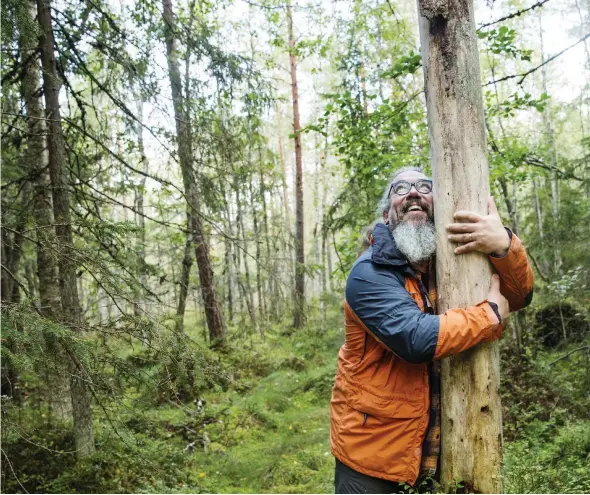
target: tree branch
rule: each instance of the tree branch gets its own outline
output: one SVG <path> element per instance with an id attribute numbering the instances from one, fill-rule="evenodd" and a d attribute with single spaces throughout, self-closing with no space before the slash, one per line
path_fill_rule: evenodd
<path id="1" fill-rule="evenodd" d="M 542 0 L 527 8 L 519 10 L 513 13 L 498 19 L 498 20 L 488 23 L 480 25 L 477 29 L 482 29 L 496 24 L 512 18 L 517 17 L 527 12 L 535 9 L 542 6 L 550 0 Z"/>
<path id="2" fill-rule="evenodd" d="M 486 83 L 482 86 L 484 87 L 501 82 L 512 79 L 521 77 L 517 84 L 521 86 L 525 78 L 539 69 L 548 63 L 554 60 L 570 49 L 583 42 L 590 37 L 590 33 L 588 33 L 577 41 L 556 54 L 550 57 L 543 62 L 537 66 L 524 73 L 505 76 L 499 79 L 493 80 Z"/>
<path id="3" fill-rule="evenodd" d="M 590 346 L 583 346 L 578 348 L 577 348 L 556 359 L 548 364 L 547 366 L 551 366 L 559 361 L 564 359 L 568 357 L 572 354 L 579 351 L 587 349 L 588 350 L 590 350 Z"/>

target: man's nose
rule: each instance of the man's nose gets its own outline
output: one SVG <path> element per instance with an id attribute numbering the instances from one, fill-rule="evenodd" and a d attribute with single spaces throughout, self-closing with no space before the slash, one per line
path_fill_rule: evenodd
<path id="1" fill-rule="evenodd" d="M 420 193 L 417 190 L 415 186 L 416 185 L 411 185 L 410 191 L 407 193 L 406 198 L 410 198 L 421 197 Z"/>

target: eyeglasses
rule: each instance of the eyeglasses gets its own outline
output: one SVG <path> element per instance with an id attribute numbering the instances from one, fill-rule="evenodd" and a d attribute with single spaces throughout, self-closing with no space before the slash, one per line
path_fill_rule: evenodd
<path id="1" fill-rule="evenodd" d="M 413 186 L 414 186 L 417 192 L 423 194 L 429 194 L 432 190 L 432 181 L 427 179 L 423 179 L 412 183 L 405 181 L 400 181 L 392 183 L 387 197 L 390 197 L 392 192 L 397 195 L 401 195 L 402 196 L 408 194 Z"/>

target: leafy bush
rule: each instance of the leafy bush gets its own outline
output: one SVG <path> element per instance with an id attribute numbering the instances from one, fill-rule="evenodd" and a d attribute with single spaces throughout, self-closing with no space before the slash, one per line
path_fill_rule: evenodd
<path id="1" fill-rule="evenodd" d="M 535 421 L 526 429 L 521 440 L 505 444 L 505 490 L 509 493 L 590 493 L 590 421 L 575 423 L 568 423 L 563 426 L 556 426 L 554 422 L 544 423 Z"/>

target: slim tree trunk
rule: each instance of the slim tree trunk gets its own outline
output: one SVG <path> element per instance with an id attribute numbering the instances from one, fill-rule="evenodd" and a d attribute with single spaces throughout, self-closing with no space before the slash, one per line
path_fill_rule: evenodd
<path id="1" fill-rule="evenodd" d="M 254 302 L 251 284 L 250 272 L 248 264 L 247 246 L 244 223 L 244 216 L 240 192 L 239 189 L 240 185 L 237 179 L 235 175 L 235 185 L 237 209 L 238 210 L 237 219 L 238 236 L 244 248 L 239 251 L 239 257 L 243 262 L 246 286 L 239 278 L 239 283 L 241 284 L 243 296 L 245 300 L 250 318 L 253 325 L 257 325 L 254 306 Z M 240 265 L 238 262 L 238 268 Z"/>
<path id="2" fill-rule="evenodd" d="M 196 178 L 193 170 L 189 115 L 186 110 L 182 89 L 177 49 L 175 36 L 176 26 L 171 0 L 163 0 L 163 15 L 165 27 L 164 32 L 165 36 L 168 68 L 175 118 L 179 160 L 182 171 L 185 194 L 188 205 L 190 223 L 187 227 L 192 231 L 195 248 L 195 257 L 198 268 L 202 295 L 207 324 L 211 343 L 225 338 L 225 329 L 220 306 L 216 292 L 213 270 L 210 258 L 209 247 L 203 227 L 200 215 L 200 204 Z"/>
<path id="3" fill-rule="evenodd" d="M 262 286 L 261 267 L 261 243 L 258 219 L 258 212 L 256 207 L 256 203 L 254 199 L 254 192 L 252 183 L 254 178 L 251 174 L 249 182 L 249 189 L 250 199 L 252 206 L 252 213 L 254 233 L 255 249 L 256 279 L 256 289 L 258 301 L 258 309 L 259 317 L 261 321 L 264 319 Z"/>
<path id="4" fill-rule="evenodd" d="M 43 70 L 43 85 L 48 123 L 49 172 L 51 180 L 54 216 L 56 224 L 56 234 L 60 255 L 58 259 L 61 306 L 61 322 L 70 327 L 72 331 L 79 332 L 84 324 L 80 309 L 76 276 L 76 254 L 73 248 L 73 238 L 70 214 L 70 203 L 65 152 L 62 130 L 59 99 L 60 81 L 57 74 L 52 25 L 50 0 L 37 0 L 38 18 L 41 34 L 41 54 Z M 71 356 L 71 390 L 73 421 L 73 431 L 76 453 L 80 457 L 90 454 L 95 450 L 92 419 L 91 396 L 85 371 L 75 356 Z"/>
<path id="5" fill-rule="evenodd" d="M 557 234 L 559 227 L 559 185 L 557 171 L 558 162 L 557 159 L 557 153 L 555 143 L 555 136 L 549 112 L 548 104 L 543 111 L 543 117 L 546 133 L 549 155 L 549 161 L 552 169 L 553 169 L 550 180 L 551 188 L 551 199 L 553 219 L 553 233 L 552 237 L 554 258 L 553 267 L 554 275 L 558 276 L 562 263 L 560 245 L 560 241 Z M 539 30 L 541 46 L 541 62 L 545 63 L 545 58 L 543 40 L 543 30 L 541 13 L 539 13 Z M 547 93 L 547 82 L 546 67 L 544 64 L 541 68 L 543 92 Z"/>
<path id="6" fill-rule="evenodd" d="M 302 156 L 298 91 L 297 74 L 297 66 L 293 25 L 293 20 L 290 1 L 287 1 L 287 12 L 289 31 L 289 49 L 291 84 L 292 92 L 293 116 L 293 126 L 295 145 L 296 179 L 296 222 L 295 245 L 296 264 L 295 275 L 295 296 L 294 319 L 293 324 L 294 328 L 301 328 L 305 322 L 305 268 L 304 245 L 304 217 Z"/>
<path id="7" fill-rule="evenodd" d="M 292 225 L 287 185 L 287 174 L 284 150 L 281 128 L 281 115 L 279 106 L 277 106 L 278 133 L 279 159 L 281 175 L 282 202 L 284 213 L 284 218 L 285 226 L 283 235 L 281 235 L 282 242 L 284 246 L 284 254 L 288 260 L 288 265 L 289 269 L 288 274 L 288 283 L 291 284 L 294 279 L 295 272 L 294 259 L 292 249 Z"/>
<path id="8" fill-rule="evenodd" d="M 455 256 L 451 244 L 446 240 L 445 225 L 452 222 L 454 210 L 464 209 L 486 214 L 489 191 L 489 180 L 478 50 L 472 0 L 418 0 L 420 33 L 434 183 L 437 242 L 437 273 L 440 313 L 454 307 L 468 306 L 486 297 L 492 272 L 487 257 L 479 253 Z M 446 493 L 454 489 L 456 481 L 462 483 L 466 492 L 501 493 L 502 429 L 501 405 L 499 391 L 499 353 L 497 343 L 487 343 L 442 362 L 442 465 L 441 480 Z"/>
<path id="9" fill-rule="evenodd" d="M 266 198 L 266 186 L 264 178 L 264 171 L 263 173 L 264 162 L 260 144 L 259 147 L 259 165 L 260 197 L 262 208 L 262 222 L 264 230 L 264 235 L 266 252 L 265 261 L 267 270 L 271 267 L 270 258 L 271 256 L 269 227 L 268 222 L 268 216 Z M 267 272 L 268 286 L 270 290 L 270 293 L 274 293 L 273 286 L 278 281 Z M 263 311 L 265 315 L 268 313 L 267 306 L 267 299 L 263 290 L 262 301 Z"/>
<path id="10" fill-rule="evenodd" d="M 184 332 L 184 319 L 186 304 L 190 282 L 190 272 L 193 264 L 192 247 L 192 236 L 190 230 L 186 235 L 184 254 L 182 265 L 180 282 L 180 286 L 176 316 L 176 330 L 180 333 Z M 186 221 L 189 226 L 191 222 L 190 218 Z"/>
<path id="11" fill-rule="evenodd" d="M 498 179 L 506 207 L 512 223 L 512 228 L 515 234 L 518 235 L 518 221 L 516 207 L 516 199 L 514 193 L 511 198 L 508 188 L 508 184 L 507 180 L 503 177 L 499 177 Z"/>
<path id="12" fill-rule="evenodd" d="M 135 316 L 141 316 L 145 310 L 144 292 L 147 285 L 147 280 L 145 254 L 146 239 L 144 209 L 144 196 L 146 180 L 146 176 L 142 175 L 139 181 L 138 187 L 135 188 L 135 219 L 138 230 L 136 242 L 137 269 L 141 286 L 135 295 L 134 308 L 134 312 Z M 148 173 L 148 163 L 144 148 L 143 131 L 143 100 L 138 101 L 138 122 L 136 126 L 136 131 L 142 169 L 144 173 Z"/>
<path id="13" fill-rule="evenodd" d="M 234 306 L 234 288 L 235 284 L 234 279 L 234 248 L 233 244 L 235 241 L 233 231 L 233 224 L 230 206 L 231 197 L 229 193 L 225 198 L 225 211 L 228 235 L 225 240 L 225 265 L 226 277 L 228 314 L 230 322 L 235 323 Z"/>
<path id="14" fill-rule="evenodd" d="M 287 186 L 287 176 L 284 153 L 284 149 L 281 131 L 281 116 L 279 107 L 277 106 L 278 131 L 277 135 L 279 151 L 279 158 L 281 170 L 281 182 L 284 213 L 285 217 L 286 225 L 291 226 L 291 221 L 289 204 Z"/>

